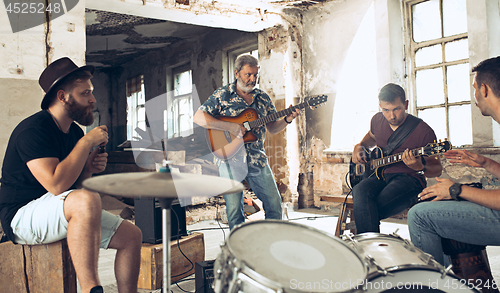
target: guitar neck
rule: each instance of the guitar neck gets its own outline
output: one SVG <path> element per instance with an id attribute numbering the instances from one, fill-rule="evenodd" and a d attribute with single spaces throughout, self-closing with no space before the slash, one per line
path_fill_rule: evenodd
<path id="1" fill-rule="evenodd" d="M 304 102 L 299 104 L 285 109 L 258 119 L 249 122 L 251 129 L 268 123 L 276 120 L 284 116 L 286 116 L 292 113 L 297 109 L 301 109 L 304 108 L 309 105 L 308 102 Z"/>
<path id="2" fill-rule="evenodd" d="M 385 166 L 396 163 L 402 161 L 403 152 L 395 154 L 389 155 L 385 157 L 377 159 L 374 159 L 370 161 L 371 167 L 373 169 L 375 169 L 379 167 Z M 409 151 L 413 154 L 413 156 L 418 157 L 423 155 L 424 154 L 423 147 L 421 148 L 417 148 Z"/>

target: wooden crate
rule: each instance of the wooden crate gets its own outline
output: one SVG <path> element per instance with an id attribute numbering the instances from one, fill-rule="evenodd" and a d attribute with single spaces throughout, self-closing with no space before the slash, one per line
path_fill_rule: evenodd
<path id="1" fill-rule="evenodd" d="M 77 293 L 77 288 L 76 275 L 69 252 L 66 240 L 64 240 L 45 245 L 15 245 L 10 241 L 0 244 L 0 292 L 12 292 L 21 293 L 26 292 L 35 293 L 39 292 L 64 293 Z"/>
<path id="2" fill-rule="evenodd" d="M 171 277 L 172 282 L 179 280 L 194 273 L 194 263 L 205 260 L 204 233 L 194 232 L 193 234 L 180 238 L 179 243 L 175 240 L 170 242 L 171 248 Z M 163 276 L 163 244 L 151 244 L 143 243 L 141 250 L 141 261 L 138 285 L 138 288 L 155 290 L 161 288 Z M 180 252 L 179 247 L 192 263 L 192 268 L 190 263 Z M 174 276 L 181 274 L 183 274 L 174 278 Z"/>

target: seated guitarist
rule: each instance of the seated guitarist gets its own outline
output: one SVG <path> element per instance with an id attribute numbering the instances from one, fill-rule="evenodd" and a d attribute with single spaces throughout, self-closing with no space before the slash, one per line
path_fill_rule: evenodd
<path id="1" fill-rule="evenodd" d="M 384 219 L 397 214 L 410 207 L 417 202 L 417 196 L 426 186 L 425 177 L 433 177 L 440 176 L 442 169 L 439 157 L 415 157 L 410 150 L 435 142 L 436 138 L 434 131 L 423 121 L 415 122 L 417 118 L 405 112 L 408 108 L 408 102 L 405 97 L 404 89 L 398 85 L 390 83 L 380 89 L 378 98 L 381 111 L 372 117 L 370 129 L 361 142 L 354 147 L 352 158 L 353 163 L 364 164 L 370 159 L 364 151 L 376 146 L 380 148 L 386 147 L 390 136 L 400 127 L 405 124 L 415 123 L 415 127 L 405 139 L 400 139 L 402 144 L 391 152 L 391 154 L 402 153 L 402 161 L 386 166 L 383 171 L 364 179 L 355 186 L 352 191 L 355 222 L 357 233 L 380 232 L 380 220 Z"/>
<path id="2" fill-rule="evenodd" d="M 248 108 L 253 108 L 258 111 L 259 118 L 276 112 L 275 106 L 269 96 L 262 90 L 255 88 L 257 80 L 259 68 L 258 60 L 249 54 L 238 57 L 234 64 L 236 81 L 216 90 L 198 110 L 194 116 L 194 122 L 204 128 L 222 130 L 231 134 L 237 139 L 241 139 L 248 130 L 240 123 L 235 123 L 219 120 L 216 116 L 237 116 Z M 251 143 L 247 143 L 233 156 L 218 160 L 220 176 L 241 181 L 245 180 L 250 186 L 257 197 L 262 201 L 266 219 L 281 219 L 281 197 L 278 191 L 274 177 L 268 163 L 264 148 L 266 129 L 272 134 L 280 133 L 301 111 L 297 109 L 295 111 L 280 120 L 269 122 L 264 126 L 253 129 L 253 133 L 258 139 Z M 231 230 L 238 224 L 245 223 L 244 211 L 243 192 L 239 193 L 224 195 L 229 226 Z"/>

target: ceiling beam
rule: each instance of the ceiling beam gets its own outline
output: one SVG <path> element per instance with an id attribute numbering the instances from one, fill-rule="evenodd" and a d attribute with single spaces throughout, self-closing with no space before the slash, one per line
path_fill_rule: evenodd
<path id="1" fill-rule="evenodd" d="M 233 29 L 250 32 L 256 32 L 283 23 L 283 19 L 281 18 L 282 8 L 272 4 L 268 1 L 250 0 L 222 0 L 225 2 L 206 0 L 191 1 L 192 4 L 186 5 L 180 4 L 175 1 L 184 2 L 176 0 L 86 0 L 86 8 L 111 12 L 164 20 L 182 23 L 218 28 Z M 245 2 L 248 5 L 240 5 Z"/>

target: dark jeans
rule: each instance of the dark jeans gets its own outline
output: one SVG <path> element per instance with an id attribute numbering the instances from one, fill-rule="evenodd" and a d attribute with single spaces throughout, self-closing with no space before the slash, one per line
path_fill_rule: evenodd
<path id="1" fill-rule="evenodd" d="M 395 173 L 393 174 L 384 174 L 384 180 L 380 180 L 374 175 L 371 177 L 363 180 L 353 188 L 353 197 L 354 215 L 357 233 L 375 232 L 380 233 L 380 220 L 384 219 L 397 214 L 410 207 L 417 202 L 417 195 L 424 189 L 418 179 L 407 174 L 401 173 Z"/>

